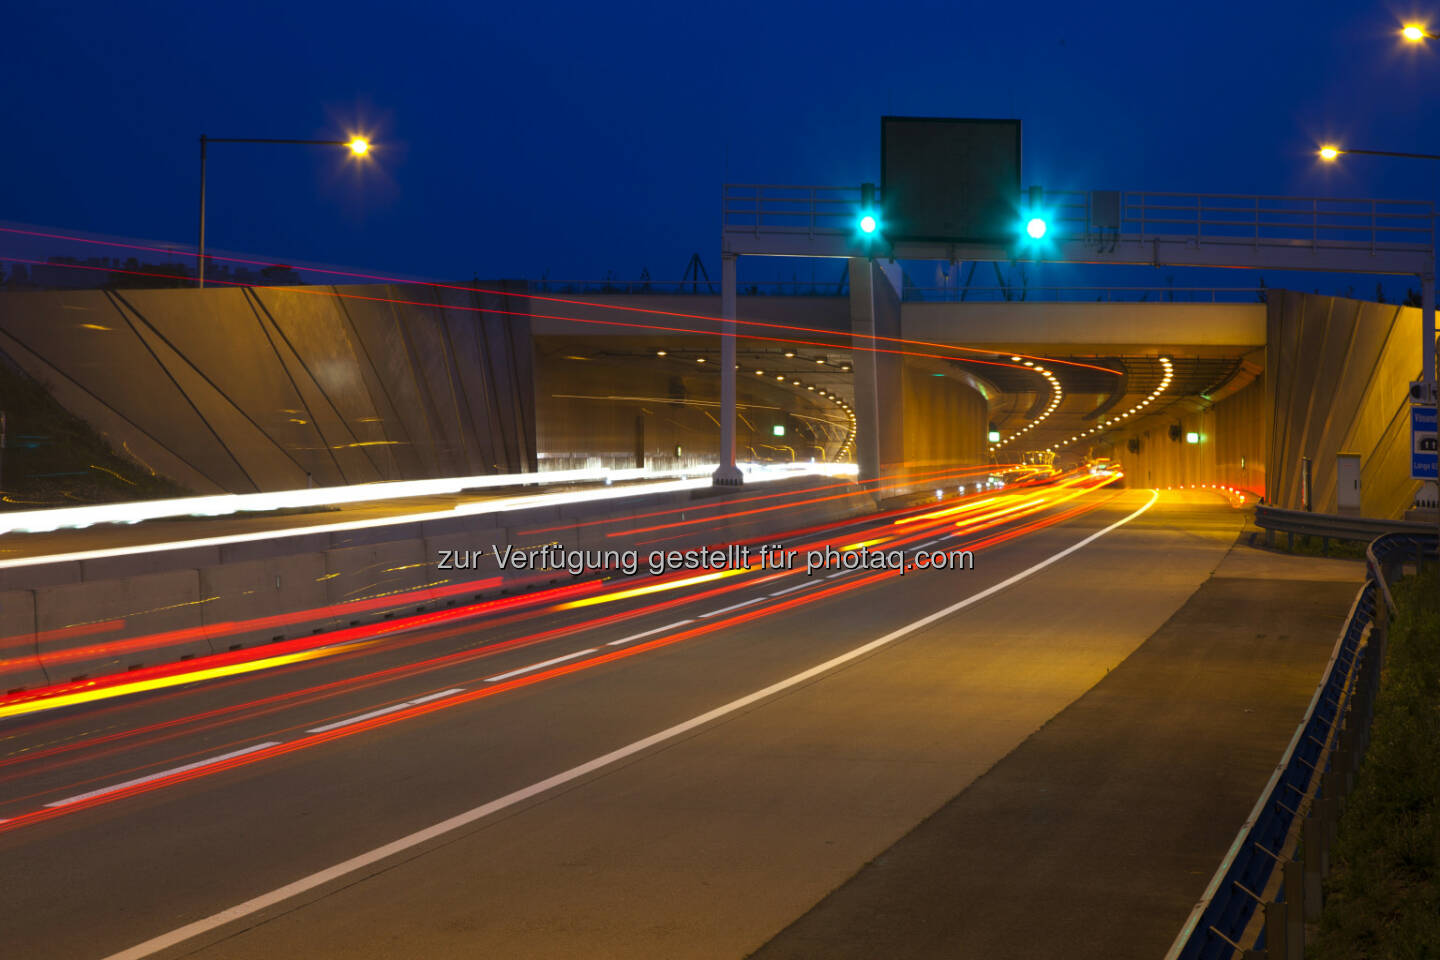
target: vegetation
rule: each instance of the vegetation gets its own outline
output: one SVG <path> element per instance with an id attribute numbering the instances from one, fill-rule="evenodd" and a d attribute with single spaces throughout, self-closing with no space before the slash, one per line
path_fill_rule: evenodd
<path id="1" fill-rule="evenodd" d="M 11 510 L 181 496 L 190 492 L 116 452 L 89 424 L 60 407 L 45 386 L 31 379 L 0 357 L 0 412 L 4 418 L 4 440 L 0 458 L 0 509 Z"/>
<path id="2" fill-rule="evenodd" d="M 1405 960 L 1440 957 L 1440 572 L 1433 568 L 1399 583 L 1395 596 L 1400 611 L 1393 625 L 1370 745 L 1340 825 L 1333 871 L 1326 884 L 1327 900 L 1311 957 L 1333 960 L 1340 958 L 1401 958 Z"/>

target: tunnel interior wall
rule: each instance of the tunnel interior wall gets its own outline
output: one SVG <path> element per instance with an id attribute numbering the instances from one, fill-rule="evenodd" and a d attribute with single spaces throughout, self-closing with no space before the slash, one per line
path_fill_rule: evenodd
<path id="1" fill-rule="evenodd" d="M 8 292 L 0 295 L 0 348 L 30 377 L 48 386 L 57 402 L 92 425 L 116 450 L 198 493 L 244 493 L 350 483 L 529 471 L 536 469 L 532 355 L 528 319 L 496 311 L 525 311 L 525 297 L 402 285 Z"/>
<path id="2" fill-rule="evenodd" d="M 933 471 L 951 466 L 985 463 L 989 404 L 985 397 L 970 384 L 948 376 L 935 376 L 933 369 L 908 362 L 904 366 L 902 379 L 903 455 L 906 468 L 913 472 Z"/>
<path id="3" fill-rule="evenodd" d="M 719 451 L 720 379 L 715 338 L 666 338 L 667 356 L 656 356 L 654 343 L 572 335 L 536 337 L 537 441 L 541 466 L 681 466 L 716 462 Z M 834 462 L 850 433 L 849 420 L 839 405 L 804 387 L 753 375 L 737 377 L 736 459 L 757 462 Z M 697 363 L 694 356 L 707 356 L 707 364 Z"/>
<path id="4" fill-rule="evenodd" d="M 1267 499 L 1277 507 L 1301 508 L 1301 459 L 1311 458 L 1313 510 L 1336 513 L 1337 453 L 1361 455 L 1361 511 L 1364 516 L 1400 518 L 1412 504 L 1420 482 L 1410 479 L 1409 382 L 1420 378 L 1420 309 L 1289 291 L 1272 291 L 1269 299 L 1267 369 L 1271 423 Z"/>
<path id="5" fill-rule="evenodd" d="M 1222 484 L 1264 496 L 1267 473 L 1267 383 L 1263 375 L 1206 409 L 1172 410 L 1139 420 L 1133 427 L 1117 433 L 1111 445 L 1096 448 L 1095 455 L 1111 457 L 1121 465 L 1130 486 L 1152 488 L 1183 487 L 1205 484 Z M 1186 440 L 1189 433 L 1197 436 L 1194 444 Z"/>

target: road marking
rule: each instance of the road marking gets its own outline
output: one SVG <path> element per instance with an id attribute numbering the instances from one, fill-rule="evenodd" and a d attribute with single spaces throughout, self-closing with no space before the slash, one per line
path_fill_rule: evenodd
<path id="1" fill-rule="evenodd" d="M 844 575 L 851 571 L 842 570 L 837 572 L 826 575 L 823 579 L 832 579 Z"/>
<path id="2" fill-rule="evenodd" d="M 353 717 L 308 729 L 307 733 L 321 733 L 347 726 L 413 706 L 462 692 L 464 688 L 453 688 L 375 710 Z"/>
<path id="3" fill-rule="evenodd" d="M 769 594 L 770 597 L 778 597 L 813 585 L 814 581 L 807 581 L 781 590 L 775 591 Z"/>
<path id="4" fill-rule="evenodd" d="M 161 779 L 165 777 L 221 762 L 271 747 L 279 745 L 280 741 L 270 741 L 251 746 L 155 773 L 66 798 L 46 804 L 47 808 L 61 807 L 138 785 Z"/>
<path id="5" fill-rule="evenodd" d="M 590 654 L 596 652 L 598 648 L 591 648 L 520 668 L 506 673 L 486 678 L 486 682 L 491 683 L 504 680 Z"/>
<path id="6" fill-rule="evenodd" d="M 694 618 L 689 618 L 660 627 L 638 633 L 622 638 L 608 642 L 606 645 L 617 646 L 658 633 L 662 632 L 694 622 Z"/>
<path id="7" fill-rule="evenodd" d="M 1146 512 L 1158 500 L 1158 491 L 1151 491 L 1151 499 L 1138 510 L 1001 582 L 807 670 L 584 763 L 276 889 L 113 954 L 103 960 L 142 960 L 170 947 L 276 905 L 471 824 L 710 723 L 851 662 L 1002 591 L 1074 553 Z"/>
<path id="8" fill-rule="evenodd" d="M 758 597 L 737 604 L 699 614 L 698 618 L 707 618 L 730 612 L 760 602 L 767 597 Z"/>

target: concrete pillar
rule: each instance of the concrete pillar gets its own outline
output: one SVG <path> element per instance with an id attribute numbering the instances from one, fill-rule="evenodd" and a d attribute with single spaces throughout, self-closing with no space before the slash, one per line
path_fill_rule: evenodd
<path id="1" fill-rule="evenodd" d="M 875 336 L 899 338 L 901 277 L 899 265 L 882 265 L 865 258 L 852 258 L 850 263 L 850 309 L 853 350 L 852 360 L 858 477 L 862 482 L 875 480 L 889 471 L 899 470 L 904 463 L 902 400 L 903 358 L 893 353 L 876 352 L 875 348 L 894 350 L 897 345 L 887 340 L 875 341 Z"/>
<path id="2" fill-rule="evenodd" d="M 1433 269 L 1421 276 L 1422 290 L 1422 347 L 1421 351 L 1422 371 L 1422 379 L 1430 385 L 1432 396 L 1436 382 L 1436 331 L 1435 308 L 1435 275 Z"/>
<path id="3" fill-rule="evenodd" d="M 722 313 L 720 374 L 721 378 L 720 439 L 719 464 L 712 477 L 714 486 L 737 486 L 743 484 L 743 476 L 735 464 L 736 388 L 736 254 L 722 253 L 721 302 Z"/>

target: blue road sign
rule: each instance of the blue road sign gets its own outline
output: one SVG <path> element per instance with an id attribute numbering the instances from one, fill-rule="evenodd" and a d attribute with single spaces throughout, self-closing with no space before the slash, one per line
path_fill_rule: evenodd
<path id="1" fill-rule="evenodd" d="M 1433 405 L 1411 404 L 1412 461 L 1412 479 L 1436 479 L 1440 474 L 1440 453 L 1437 453 L 1437 407 Z"/>

